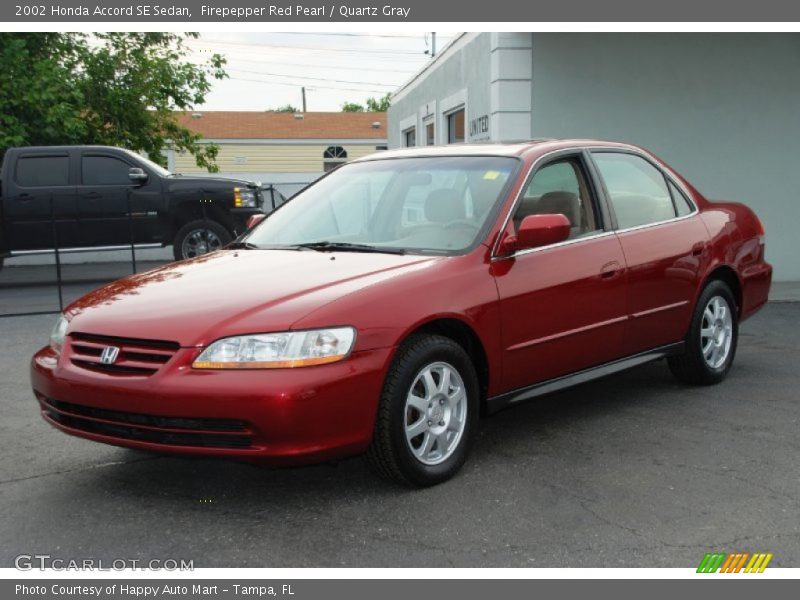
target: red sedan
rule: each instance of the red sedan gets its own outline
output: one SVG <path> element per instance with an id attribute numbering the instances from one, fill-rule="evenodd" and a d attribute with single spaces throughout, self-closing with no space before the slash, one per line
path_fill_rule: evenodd
<path id="1" fill-rule="evenodd" d="M 480 414 L 663 357 L 677 378 L 689 384 L 716 384 L 728 374 L 736 352 L 738 324 L 767 303 L 772 268 L 764 259 L 764 230 L 754 213 L 743 204 L 709 201 L 662 161 L 635 146 L 595 141 L 544 141 L 516 145 L 458 146 L 385 152 L 344 165 L 296 196 L 226 249 L 123 279 L 88 294 L 68 307 L 54 328 L 49 345 L 33 356 L 32 386 L 45 420 L 64 432 L 102 442 L 161 452 L 223 456 L 294 465 L 365 453 L 379 474 L 412 486 L 432 485 L 453 476 L 465 461 Z"/>

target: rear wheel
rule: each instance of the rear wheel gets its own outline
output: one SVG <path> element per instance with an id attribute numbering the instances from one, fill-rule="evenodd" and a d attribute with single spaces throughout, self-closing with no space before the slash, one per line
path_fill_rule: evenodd
<path id="1" fill-rule="evenodd" d="M 219 249 L 229 243 L 232 239 L 231 234 L 220 224 L 214 221 L 201 219 L 189 222 L 181 227 L 176 234 L 173 244 L 174 259 L 179 260 L 196 257 Z"/>
<path id="2" fill-rule="evenodd" d="M 382 477 L 407 485 L 422 487 L 436 484 L 451 478 L 461 467 L 466 459 L 478 418 L 478 384 L 476 372 L 467 353 L 451 339 L 436 335 L 414 335 L 401 346 L 386 378 L 378 411 L 373 441 L 367 454 L 370 465 Z"/>
<path id="3" fill-rule="evenodd" d="M 738 340 L 738 314 L 736 302 L 728 285 L 721 281 L 715 280 L 708 283 L 701 294 L 696 306 L 691 325 L 685 341 L 685 353 L 679 356 L 671 357 L 668 362 L 672 373 L 680 380 L 686 383 L 700 385 L 708 385 L 717 383 L 723 380 L 730 369 L 734 359 Z"/>

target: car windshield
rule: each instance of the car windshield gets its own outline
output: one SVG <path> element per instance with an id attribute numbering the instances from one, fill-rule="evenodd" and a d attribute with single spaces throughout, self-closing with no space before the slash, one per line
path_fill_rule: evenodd
<path id="1" fill-rule="evenodd" d="M 302 192 L 267 218 L 247 236 L 246 241 L 259 247 L 305 247 L 362 251 L 405 251 L 419 253 L 457 253 L 471 247 L 484 232 L 508 181 L 519 162 L 514 157 L 448 156 L 372 160 L 345 165 Z"/>

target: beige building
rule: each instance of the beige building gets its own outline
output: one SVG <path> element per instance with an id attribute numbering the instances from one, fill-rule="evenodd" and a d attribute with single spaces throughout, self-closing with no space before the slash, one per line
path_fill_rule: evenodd
<path id="1" fill-rule="evenodd" d="M 178 117 L 179 123 L 200 134 L 206 143 L 214 142 L 221 148 L 216 161 L 221 171 L 214 175 L 243 178 L 273 185 L 287 196 L 292 194 L 342 162 L 367 155 L 387 147 L 386 113 L 309 112 L 305 113 L 198 111 L 191 113 L 181 113 Z M 168 169 L 176 173 L 199 175 L 207 174 L 206 169 L 198 168 L 191 154 L 168 151 Z"/>

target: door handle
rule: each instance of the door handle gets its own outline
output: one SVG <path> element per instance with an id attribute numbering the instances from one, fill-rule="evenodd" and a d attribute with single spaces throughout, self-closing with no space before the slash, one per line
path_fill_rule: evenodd
<path id="1" fill-rule="evenodd" d="M 601 279 L 609 279 L 615 276 L 619 271 L 621 267 L 620 263 L 616 261 L 611 262 L 607 263 L 601 268 L 600 275 Z"/>
<path id="2" fill-rule="evenodd" d="M 706 246 L 706 242 L 698 242 L 692 246 L 692 255 L 694 256 L 698 256 L 702 255 L 704 251 Z"/>

